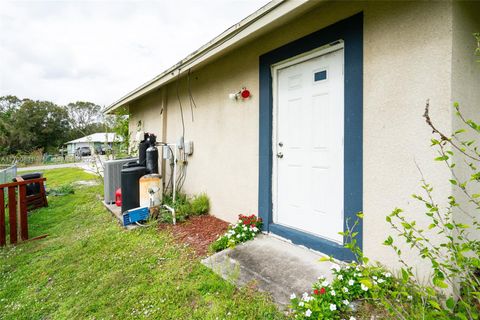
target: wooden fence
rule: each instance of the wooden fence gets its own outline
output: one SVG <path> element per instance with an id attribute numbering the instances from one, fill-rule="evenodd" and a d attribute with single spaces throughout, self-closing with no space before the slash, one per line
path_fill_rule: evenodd
<path id="1" fill-rule="evenodd" d="M 30 206 L 31 207 L 47 206 L 46 196 L 44 186 L 45 177 L 36 179 L 22 181 L 3 184 L 0 184 L 0 247 L 6 245 L 6 208 L 8 208 L 9 238 L 11 244 L 16 244 L 19 236 L 22 241 L 29 239 L 28 228 L 28 219 L 27 212 Z M 38 183 L 41 190 L 39 194 L 31 195 L 27 197 L 27 184 Z M 8 200 L 6 205 L 5 200 Z"/>

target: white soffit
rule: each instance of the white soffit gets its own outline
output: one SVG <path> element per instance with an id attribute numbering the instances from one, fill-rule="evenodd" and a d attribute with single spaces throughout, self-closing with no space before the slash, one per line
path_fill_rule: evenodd
<path id="1" fill-rule="evenodd" d="M 310 0 L 274 0 L 269 3 L 230 28 L 182 60 L 151 80 L 145 83 L 121 98 L 106 108 L 104 113 L 111 113 L 118 108 L 128 106 L 129 103 L 168 83 L 187 72 L 189 69 L 202 66 L 223 55 L 246 42 L 255 38 L 271 30 L 277 23 L 281 24 L 304 12 L 308 9 L 324 1 Z"/>

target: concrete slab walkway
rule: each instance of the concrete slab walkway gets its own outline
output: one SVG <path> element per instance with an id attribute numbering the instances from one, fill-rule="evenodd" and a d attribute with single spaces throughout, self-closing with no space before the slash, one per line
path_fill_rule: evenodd
<path id="1" fill-rule="evenodd" d="M 282 307 L 288 306 L 291 294 L 294 293 L 298 296 L 305 292 L 312 292 L 311 286 L 323 274 L 330 282 L 333 277 L 331 270 L 332 263 L 318 261 L 323 256 L 315 252 L 269 235 L 260 235 L 256 239 L 237 246 L 233 249 L 228 249 L 213 255 L 203 260 L 202 263 L 227 280 L 241 286 L 255 280 L 258 290 L 271 293 L 273 300 Z"/>

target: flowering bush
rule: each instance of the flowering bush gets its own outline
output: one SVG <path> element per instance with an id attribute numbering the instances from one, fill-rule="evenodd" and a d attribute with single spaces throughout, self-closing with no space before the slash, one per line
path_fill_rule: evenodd
<path id="1" fill-rule="evenodd" d="M 228 247 L 232 248 L 237 244 L 253 239 L 257 233 L 261 232 L 262 223 L 262 219 L 258 218 L 254 215 L 246 216 L 240 214 L 238 222 L 234 225 L 230 225 L 227 232 L 223 235 L 218 238 L 212 245 L 212 249 L 217 252 L 225 249 Z"/>
<path id="2" fill-rule="evenodd" d="M 296 319 L 305 319 L 309 318 L 318 319 L 344 319 L 347 315 L 351 315 L 345 319 L 356 320 L 352 315 L 352 301 L 368 298 L 375 298 L 392 287 L 393 281 L 392 275 L 388 272 L 384 272 L 382 269 L 373 267 L 365 268 L 354 263 L 340 267 L 335 265 L 331 268 L 335 279 L 331 283 L 321 276 L 313 286 L 313 291 L 310 296 L 307 292 L 297 298 L 295 294 L 291 294 L 291 307 Z"/>

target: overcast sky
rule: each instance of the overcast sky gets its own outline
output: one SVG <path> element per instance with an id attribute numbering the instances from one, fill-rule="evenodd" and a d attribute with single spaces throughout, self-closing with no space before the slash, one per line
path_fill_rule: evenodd
<path id="1" fill-rule="evenodd" d="M 108 105 L 177 62 L 228 28 L 268 2 L 267 0 L 199 0 L 119 1 L 11 1 L 0 0 L 0 96 L 9 94 L 24 98 L 48 100 L 62 105 L 80 100 L 93 102 L 102 105 Z"/>

